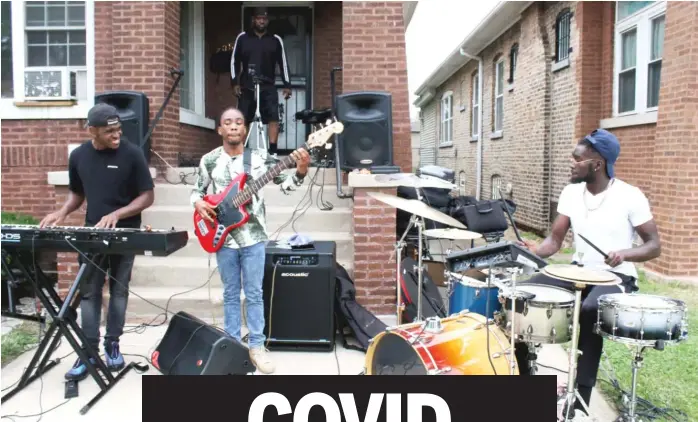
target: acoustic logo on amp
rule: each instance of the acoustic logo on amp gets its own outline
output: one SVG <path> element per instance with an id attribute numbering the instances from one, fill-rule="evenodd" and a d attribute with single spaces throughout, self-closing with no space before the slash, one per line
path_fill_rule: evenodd
<path id="1" fill-rule="evenodd" d="M 311 409 L 315 407 L 321 407 L 325 415 L 324 422 L 423 422 L 422 412 L 424 408 L 431 408 L 436 416 L 435 422 L 451 422 L 451 411 L 446 401 L 437 395 L 425 393 L 391 394 L 371 393 L 365 414 L 361 416 L 353 393 L 338 393 L 339 404 L 333 396 L 323 393 L 315 392 L 304 395 L 293 409 L 290 402 L 283 394 L 275 392 L 267 392 L 256 397 L 250 407 L 247 422 L 266 422 L 274 420 L 274 417 L 264 419 L 265 411 L 269 407 L 275 408 L 278 416 L 293 414 L 293 422 L 314 422 L 309 419 Z M 402 397 L 406 395 L 406 413 L 402 412 Z M 380 418 L 382 412 L 386 417 Z"/>

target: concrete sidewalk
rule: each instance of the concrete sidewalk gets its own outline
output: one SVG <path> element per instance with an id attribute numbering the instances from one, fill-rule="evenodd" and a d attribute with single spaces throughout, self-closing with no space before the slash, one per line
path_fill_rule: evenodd
<path id="1" fill-rule="evenodd" d="M 79 383 L 79 396 L 66 402 L 64 395 L 64 373 L 69 370 L 77 357 L 64 339 L 53 358 L 67 356 L 58 365 L 8 401 L 3 404 L 0 413 L 4 416 L 36 415 L 48 411 L 42 418 L 42 422 L 85 421 L 103 421 L 117 416 L 130 422 L 142 420 L 141 376 L 160 375 L 152 365 L 146 373 L 140 374 L 132 370 L 84 416 L 79 414 L 80 409 L 98 393 L 99 389 L 91 377 Z M 339 343 L 334 352 L 271 352 L 277 368 L 275 375 L 315 374 L 326 375 L 356 375 L 364 371 L 365 353 L 344 349 Z M 141 355 L 149 357 L 162 338 L 167 328 L 166 326 L 146 328 L 142 333 L 126 333 L 122 339 L 122 352 L 128 354 L 127 360 L 146 364 L 145 358 L 132 355 Z M 17 358 L 2 370 L 2 388 L 8 391 L 10 386 L 17 381 L 33 356 L 33 350 Z M 560 346 L 546 346 L 539 354 L 539 362 L 545 365 L 566 370 L 567 356 Z M 592 411 L 600 422 L 615 420 L 613 410 L 596 394 L 592 401 Z M 566 376 L 550 369 L 540 368 L 540 375 L 557 374 L 563 382 Z"/>

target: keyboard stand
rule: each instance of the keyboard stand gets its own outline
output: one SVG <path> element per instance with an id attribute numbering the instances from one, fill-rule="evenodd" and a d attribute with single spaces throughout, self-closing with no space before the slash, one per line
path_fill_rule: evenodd
<path id="1" fill-rule="evenodd" d="M 135 363 L 131 362 L 114 377 L 108 369 L 96 350 L 89 346 L 85 335 L 77 322 L 77 308 L 80 302 L 80 296 L 72 303 L 78 292 L 81 281 L 89 278 L 93 271 L 97 270 L 94 265 L 86 263 L 81 265 L 76 278 L 72 284 L 64 302 L 60 297 L 30 252 L 28 256 L 12 251 L 2 250 L 3 267 L 16 266 L 33 285 L 35 291 L 44 308 L 50 314 L 51 323 L 44 337 L 41 341 L 30 363 L 24 372 L 16 387 L 2 397 L 0 403 L 4 403 L 36 379 L 40 377 L 58 364 L 60 360 L 49 361 L 57 346 L 61 336 L 65 337 L 78 356 L 86 365 L 88 371 L 99 387 L 101 391 L 80 410 L 80 414 L 85 415 L 97 401 L 101 398 L 129 371 L 134 367 Z M 106 255 L 101 255 L 98 262 L 101 268 L 106 258 Z M 92 364 L 88 358 L 93 358 L 97 364 Z M 34 278 L 30 272 L 31 268 L 35 270 Z M 83 344 L 84 348 L 80 346 L 78 340 Z M 102 375 L 97 372 L 99 368 Z M 70 329 L 76 334 L 71 334 Z"/>

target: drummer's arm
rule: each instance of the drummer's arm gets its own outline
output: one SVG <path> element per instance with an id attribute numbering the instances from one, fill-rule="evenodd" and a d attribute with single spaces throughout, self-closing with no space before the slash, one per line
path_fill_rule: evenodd
<path id="1" fill-rule="evenodd" d="M 545 259 L 553 255 L 559 251 L 562 246 L 563 241 L 570 227 L 570 221 L 569 217 L 563 214 L 558 214 L 552 225 L 551 232 L 538 246 L 533 243 L 525 242 L 527 247 L 534 253 L 541 258 Z"/>
<path id="2" fill-rule="evenodd" d="M 621 251 L 624 261 L 635 262 L 644 262 L 659 257 L 661 253 L 661 244 L 657 227 L 654 219 L 647 222 L 635 228 L 635 229 L 643 241 L 643 245 Z"/>

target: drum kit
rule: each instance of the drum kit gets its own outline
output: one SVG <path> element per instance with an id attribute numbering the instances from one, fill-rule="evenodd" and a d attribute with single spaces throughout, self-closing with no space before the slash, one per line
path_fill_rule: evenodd
<path id="1" fill-rule="evenodd" d="M 596 285 L 605 286 L 620 285 L 621 279 L 611 271 L 595 270 L 576 265 L 550 264 L 536 271 L 568 284 L 570 289 L 524 281 L 517 284 L 517 276 L 524 271 L 520 263 L 512 261 L 510 266 L 502 265 L 482 271 L 444 272 L 449 279 L 449 316 L 445 318 L 431 317 L 423 320 L 421 294 L 417 295 L 417 316 L 412 323 L 402 324 L 403 305 L 399 281 L 397 285 L 397 326 L 388 328 L 371 339 L 366 356 L 365 375 L 520 375 L 514 351 L 516 342 L 525 343 L 529 347 L 530 375 L 536 375 L 536 354 L 539 346 L 570 343 L 567 385 L 559 403 L 566 411 L 563 421 L 571 421 L 575 401 L 579 400 L 587 414 L 591 413 L 576 389 L 579 325 L 583 290 Z M 609 340 L 633 347 L 632 382 L 629 410 L 625 420 L 636 422 L 636 383 L 644 349 L 650 347 L 660 350 L 667 344 L 677 344 L 687 338 L 687 310 L 684 302 L 664 297 L 633 293 L 614 293 L 600 296 L 597 322 L 594 326 L 595 333 Z M 419 247 L 417 272 L 418 276 L 418 291 L 423 292 L 422 236 L 453 240 L 469 240 L 481 238 L 481 234 L 468 231 L 462 223 L 421 202 L 418 183 L 410 179 L 418 193 L 418 201 L 372 192 L 368 196 L 412 214 L 409 226 L 395 247 L 398 274 L 406 235 L 413 225 L 417 227 Z M 423 230 L 425 217 L 456 228 Z M 428 186 L 444 188 L 444 181 L 430 181 Z"/>

